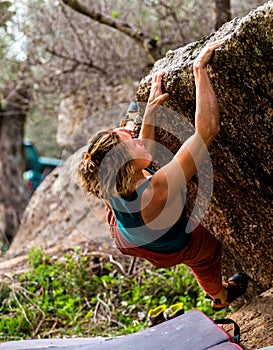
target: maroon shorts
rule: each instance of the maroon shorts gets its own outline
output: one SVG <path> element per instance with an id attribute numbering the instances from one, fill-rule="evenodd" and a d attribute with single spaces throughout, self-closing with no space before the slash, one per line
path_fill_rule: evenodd
<path id="1" fill-rule="evenodd" d="M 152 252 L 135 246 L 123 239 L 119 232 L 115 218 L 112 211 L 108 209 L 106 217 L 107 221 L 110 226 L 110 233 L 117 247 L 123 254 L 143 258 L 147 260 L 157 267 L 165 268 L 177 265 L 178 264 L 184 264 L 190 267 L 198 282 L 202 289 L 211 296 L 213 296 L 220 292 L 222 285 L 221 262 L 221 246 L 219 242 L 205 227 L 200 224 L 193 218 L 189 218 L 190 222 L 193 226 L 193 229 L 191 233 L 191 238 L 188 244 L 178 252 L 170 254 L 164 254 Z"/>

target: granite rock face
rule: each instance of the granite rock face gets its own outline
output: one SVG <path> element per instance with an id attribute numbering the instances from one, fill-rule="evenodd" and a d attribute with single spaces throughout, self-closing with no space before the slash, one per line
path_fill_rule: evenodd
<path id="1" fill-rule="evenodd" d="M 272 136 L 273 116 L 273 2 L 270 1 L 243 18 L 236 18 L 223 26 L 216 32 L 197 42 L 167 53 L 165 57 L 156 62 L 150 74 L 141 81 L 137 94 L 137 102 L 145 102 L 148 98 L 152 75 L 159 71 L 165 70 L 163 87 L 171 96 L 164 105 L 170 111 L 161 113 L 156 125 L 161 126 L 157 130 L 157 140 L 175 153 L 189 133 L 183 126 L 185 119 L 194 124 L 195 104 L 195 87 L 192 68 L 193 62 L 205 43 L 228 36 L 227 40 L 221 48 L 217 49 L 208 70 L 213 85 L 218 99 L 221 111 L 221 131 L 209 150 L 213 169 L 214 184 L 212 197 L 202 223 L 222 241 L 224 254 L 223 265 L 225 276 L 230 275 L 239 270 L 245 271 L 251 278 L 250 292 L 265 290 L 272 287 L 273 273 L 273 247 L 272 243 L 273 217 L 272 160 L 273 144 Z M 189 185 L 188 194 L 191 208 L 194 204 L 195 192 L 198 185 L 194 178 Z"/>

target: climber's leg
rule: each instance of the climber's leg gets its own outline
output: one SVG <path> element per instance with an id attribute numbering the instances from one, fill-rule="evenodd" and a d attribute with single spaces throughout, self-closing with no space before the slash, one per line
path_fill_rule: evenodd
<path id="1" fill-rule="evenodd" d="M 187 252 L 184 256 L 183 263 L 190 267 L 199 285 L 208 295 L 213 296 L 221 293 L 223 289 L 221 269 L 221 244 L 208 230 L 194 219 L 190 218 L 190 221 L 194 228 L 192 232 L 192 236 L 190 241 L 186 248 Z"/>

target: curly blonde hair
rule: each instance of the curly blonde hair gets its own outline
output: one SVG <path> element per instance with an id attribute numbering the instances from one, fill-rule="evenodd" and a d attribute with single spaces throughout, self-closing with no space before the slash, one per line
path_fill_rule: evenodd
<path id="1" fill-rule="evenodd" d="M 82 154 L 79 165 L 77 170 L 77 174 L 80 179 L 81 185 L 85 191 L 90 193 L 99 198 L 107 200 L 112 196 L 125 195 L 133 187 L 133 177 L 134 173 L 133 160 L 131 160 L 128 149 L 124 143 L 121 143 L 118 134 L 112 129 L 99 132 L 90 139 L 88 143 L 88 150 Z"/>

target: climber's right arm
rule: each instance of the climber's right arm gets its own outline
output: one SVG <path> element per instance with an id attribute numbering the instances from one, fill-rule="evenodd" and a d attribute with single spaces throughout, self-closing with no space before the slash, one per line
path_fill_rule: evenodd
<path id="1" fill-rule="evenodd" d="M 195 173 L 197 168 L 201 163 L 207 153 L 207 149 L 219 131 L 219 110 L 218 103 L 209 78 L 206 69 L 213 52 L 217 48 L 225 41 L 221 40 L 209 44 L 202 50 L 196 59 L 193 65 L 196 88 L 196 102 L 195 125 L 195 133 L 189 138 L 184 143 L 175 155 L 171 162 L 170 162 L 156 172 L 153 176 L 150 182 L 152 186 L 146 190 L 151 192 L 151 198 L 149 203 L 142 213 L 143 217 L 148 218 L 152 220 L 160 210 L 162 210 L 166 204 L 167 199 L 170 200 L 175 199 L 180 192 Z"/>

